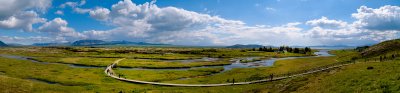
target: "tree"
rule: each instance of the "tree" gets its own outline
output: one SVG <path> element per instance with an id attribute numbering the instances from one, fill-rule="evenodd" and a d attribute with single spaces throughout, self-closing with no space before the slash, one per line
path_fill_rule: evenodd
<path id="1" fill-rule="evenodd" d="M 267 52 L 267 48 L 265 47 L 263 47 L 263 51 Z"/>
<path id="2" fill-rule="evenodd" d="M 294 53 L 300 53 L 300 52 L 299 48 L 294 48 Z"/>
<path id="3" fill-rule="evenodd" d="M 285 46 L 284 48 L 284 46 L 280 46 L 279 49 L 279 51 L 284 51 Z"/>
<path id="4" fill-rule="evenodd" d="M 268 52 L 273 52 L 275 51 L 271 48 L 273 47 L 269 47 Z"/>
<path id="5" fill-rule="evenodd" d="M 305 48 L 305 52 L 311 52 L 310 48 L 306 47 Z"/>

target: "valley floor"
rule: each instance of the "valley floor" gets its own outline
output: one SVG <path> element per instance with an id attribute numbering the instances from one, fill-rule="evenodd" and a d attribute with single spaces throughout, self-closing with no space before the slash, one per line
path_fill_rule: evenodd
<path id="1" fill-rule="evenodd" d="M 120 54 L 104 53 L 100 54 L 89 52 L 78 52 L 78 53 L 55 49 L 51 52 L 43 53 L 37 53 L 38 49 L 13 49 L 0 49 L 2 55 L 14 55 L 35 57 L 38 62 L 32 62 L 28 60 L 3 57 L 0 57 L 0 92 L 5 93 L 53 93 L 62 92 L 66 93 L 83 92 L 94 93 L 92 92 L 109 93 L 121 92 L 128 93 L 157 92 L 178 93 L 241 93 L 245 92 L 252 93 L 270 93 L 268 92 L 277 93 L 295 92 L 302 93 L 325 93 L 372 92 L 377 93 L 400 92 L 400 60 L 396 59 L 382 62 L 363 62 L 359 60 L 354 64 L 322 72 L 276 81 L 244 85 L 225 86 L 213 87 L 173 87 L 130 83 L 117 80 L 107 76 L 104 73 L 105 66 L 122 57 L 128 58 L 137 57 L 134 59 L 126 60 L 123 66 L 132 68 L 116 68 L 116 73 L 120 73 L 125 78 L 159 82 L 190 84 L 222 83 L 231 82 L 234 78 L 236 82 L 261 79 L 273 73 L 284 73 L 308 69 L 336 63 L 340 61 L 349 60 L 354 55 L 354 51 L 343 50 L 333 51 L 331 53 L 337 56 L 301 58 L 282 60 L 276 61 L 272 66 L 248 68 L 236 68 L 228 70 L 220 66 L 202 68 L 197 65 L 206 65 L 219 63 L 230 64 L 229 58 L 223 58 L 218 61 L 203 61 L 199 63 L 194 62 L 167 62 L 159 59 L 183 59 L 196 58 L 214 54 L 235 57 L 241 57 L 231 52 L 215 52 L 217 53 L 204 52 L 200 55 L 194 54 L 180 54 L 172 56 L 156 56 L 155 60 L 145 60 L 139 58 L 146 58 L 156 54 L 140 54 L 136 55 L 130 54 Z M 263 57 L 307 56 L 299 54 L 276 54 L 250 51 L 241 53 L 247 55 L 264 55 Z M 191 68 L 174 69 L 182 66 L 186 66 Z M 149 67 L 163 67 L 163 69 Z M 240 54 L 239 50 L 233 50 Z M 66 53 L 62 56 L 58 53 Z"/>

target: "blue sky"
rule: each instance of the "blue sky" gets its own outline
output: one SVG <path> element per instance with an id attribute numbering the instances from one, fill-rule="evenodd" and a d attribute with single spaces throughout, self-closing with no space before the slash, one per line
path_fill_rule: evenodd
<path id="1" fill-rule="evenodd" d="M 32 0 L 28 1 L 20 0 L 0 1 L 0 3 L 6 4 L 0 7 L 0 20 L 0 40 L 9 43 L 19 43 L 26 44 L 50 42 L 71 42 L 82 39 L 121 40 L 161 43 L 184 45 L 229 45 L 238 43 L 243 44 L 286 45 L 360 45 L 371 44 L 386 40 L 398 38 L 400 29 L 396 24 L 400 24 L 400 0 L 160 0 L 156 1 L 148 0 Z"/>

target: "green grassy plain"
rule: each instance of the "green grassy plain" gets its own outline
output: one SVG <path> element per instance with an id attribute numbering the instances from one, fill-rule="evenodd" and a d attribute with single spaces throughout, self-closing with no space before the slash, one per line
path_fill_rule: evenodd
<path id="1" fill-rule="evenodd" d="M 154 60 L 150 60 L 136 59 L 126 59 L 122 61 L 117 65 L 120 67 L 140 68 L 151 68 L 155 69 L 172 68 L 188 68 L 192 67 L 209 66 L 219 66 L 231 64 L 231 63 L 233 63 L 226 59 L 218 61 L 214 61 L 206 62 L 208 61 L 198 62 L 166 62 Z"/>
<path id="2" fill-rule="evenodd" d="M 0 92 L 23 93 L 72 93 L 76 92 L 89 93 L 97 92 L 102 93 L 115 93 L 119 92 L 130 93 L 224 93 L 286 93 L 290 92 L 309 93 L 340 93 L 357 92 L 361 93 L 370 92 L 381 93 L 400 92 L 400 71 L 400 59 L 382 62 L 362 62 L 363 59 L 355 59 L 358 63 L 336 69 L 288 79 L 277 81 L 245 85 L 212 87 L 173 87 L 130 83 L 119 81 L 105 75 L 104 68 L 80 68 L 72 67 L 68 64 L 84 65 L 89 66 L 106 66 L 121 58 L 129 58 L 122 61 L 117 65 L 121 67 L 146 68 L 178 68 L 195 67 L 209 65 L 221 65 L 230 64 L 230 58 L 256 57 L 267 58 L 297 56 L 311 56 L 303 54 L 250 51 L 244 51 L 240 49 L 210 48 L 168 48 L 146 47 L 124 47 L 102 48 L 75 47 L 71 49 L 48 48 L 34 47 L 26 47 L 22 48 L 0 48 L 0 54 L 25 56 L 32 57 L 45 62 L 64 63 L 66 64 L 47 64 L 15 59 L 0 57 Z M 264 79 L 272 73 L 276 75 L 291 72 L 314 68 L 339 62 L 347 61 L 357 58 L 361 58 L 359 52 L 352 50 L 336 50 L 330 52 L 337 56 L 304 58 L 281 60 L 276 61 L 273 66 L 268 67 L 246 68 L 237 68 L 219 73 L 224 69 L 221 67 L 205 68 L 192 68 L 188 70 L 161 70 L 139 69 L 128 70 L 120 68 L 115 69 L 116 73 L 122 74 L 125 78 L 149 81 L 188 84 L 199 84 L 226 83 L 234 78 L 236 82 Z M 183 62 L 166 62 L 171 60 L 192 59 L 202 58 L 205 57 L 217 57 L 222 59 L 217 61 Z M 366 69 L 369 67 L 373 67 L 373 69 Z"/>
<path id="3" fill-rule="evenodd" d="M 218 67 L 214 68 L 195 68 L 187 70 L 113 70 L 118 74 L 120 74 L 124 76 L 129 79 L 139 80 L 146 81 L 158 82 L 165 81 L 182 79 L 186 78 L 205 77 L 206 75 L 210 75 L 214 73 L 217 73 L 223 71 L 223 68 L 221 67 Z"/>
<path id="4" fill-rule="evenodd" d="M 0 57 L 0 79 L 1 79 L 0 83 L 2 89 L 1 92 L 6 92 L 10 91 L 13 93 L 22 93 L 26 92 L 41 93 L 69 93 L 78 91 L 82 93 L 91 93 L 95 92 L 104 93 L 126 92 L 130 93 L 131 92 L 135 93 L 150 92 L 157 93 L 161 92 L 174 93 L 178 92 L 191 93 L 202 93 L 206 92 L 219 93 L 223 92 L 236 93 L 247 91 L 251 91 L 255 89 L 259 89 L 265 87 L 265 85 L 270 85 L 269 83 L 253 84 L 249 85 L 233 86 L 211 87 L 171 87 L 159 86 L 143 84 L 136 84 L 119 81 L 105 75 L 103 72 L 104 69 L 98 68 L 72 68 L 67 65 L 59 64 L 47 64 L 35 63 L 27 61 L 22 60 L 18 60 Z M 195 70 L 200 72 L 204 70 L 199 69 Z M 211 70 L 205 70 L 207 73 Z"/>
<path id="5" fill-rule="evenodd" d="M 322 66 L 338 62 L 336 60 L 335 62 L 335 57 L 317 57 L 315 58 L 301 58 L 297 59 L 279 60 L 272 66 L 270 67 L 245 68 L 235 68 L 226 72 L 213 75 L 214 76 L 204 77 L 194 78 L 186 80 L 178 80 L 168 81 L 166 82 L 181 83 L 189 84 L 198 83 L 206 84 L 217 83 L 225 83 L 229 80 L 235 79 L 235 81 L 240 82 L 255 80 L 263 79 L 267 78 L 270 74 L 274 74 L 276 75 L 281 74 L 285 74 L 289 72 L 291 72 L 309 69 L 316 67 Z"/>

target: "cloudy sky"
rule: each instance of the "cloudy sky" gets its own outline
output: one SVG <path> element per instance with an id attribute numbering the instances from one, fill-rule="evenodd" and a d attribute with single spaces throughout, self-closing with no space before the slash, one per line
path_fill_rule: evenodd
<path id="1" fill-rule="evenodd" d="M 221 45 L 244 44 L 281 45 L 358 45 L 374 44 L 381 41 L 393 39 L 400 37 L 400 0 L 160 0 L 156 1 L 148 0 L 0 0 L 0 40 L 7 43 L 15 43 L 26 44 L 52 42 L 71 42 L 83 39 L 96 39 L 109 41 L 118 40 L 159 43 L 182 45 Z"/>

